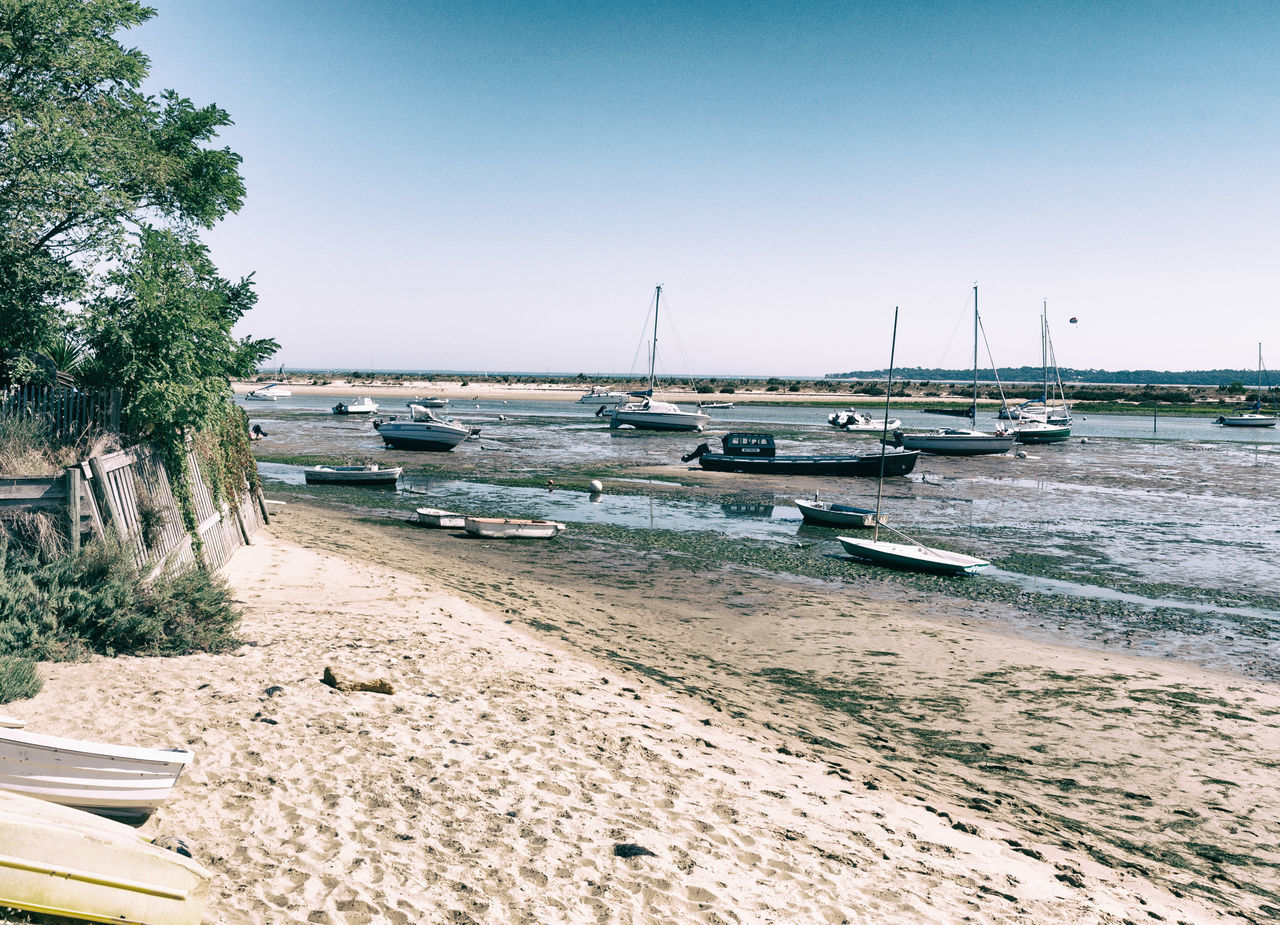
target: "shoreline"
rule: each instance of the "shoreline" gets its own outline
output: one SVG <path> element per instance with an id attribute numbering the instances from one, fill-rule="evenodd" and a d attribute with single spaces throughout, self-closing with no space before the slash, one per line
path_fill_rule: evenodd
<path id="1" fill-rule="evenodd" d="M 1192 839 L 1218 844 L 1234 820 L 1264 839 L 1277 819 L 1262 763 L 1280 708 L 1276 687 L 1147 659 L 1080 652 L 1021 640 L 1016 648 L 950 600 L 852 599 L 800 584 L 770 607 L 766 577 L 727 574 L 717 586 L 743 592 L 708 610 L 707 595 L 650 591 L 641 562 L 602 581 L 545 580 L 557 561 L 617 563 L 616 551 L 571 542 L 542 545 L 487 543 L 291 504 L 231 562 L 227 575 L 244 604 L 243 647 L 229 655 L 116 659 L 44 666 L 45 692 L 5 708 L 51 734 L 193 748 L 197 761 L 144 832 L 181 832 L 217 875 L 205 921 L 542 921 L 618 917 L 634 920 L 1104 922 L 1147 916 L 1208 922 L 1256 912 L 1258 899 L 1199 869 L 1166 869 L 1157 856 Z M 871 672 L 861 683 L 892 699 L 839 721 L 792 685 L 773 704 L 753 699 L 754 683 L 704 654 L 767 644 L 783 628 L 810 647 L 799 662 L 836 674 L 855 653 Z M 1035 744 L 1081 753 L 1077 791 L 1045 790 L 1039 814 L 1018 813 L 1028 778 L 981 771 L 982 764 L 1044 761 Z M 1261 728 L 1230 720 L 1240 766 L 1224 764 L 1217 735 L 1165 726 L 1198 700 L 1151 699 L 1160 690 L 1185 691 L 1270 718 Z M 1121 820 L 1108 808 L 1121 781 L 1152 838 L 1142 875 L 1097 838 Z M 949 747 L 918 755 L 907 738 L 875 724 L 915 712 L 909 723 L 950 730 L 936 745 L 978 738 L 994 747 L 975 765 Z M 337 693 L 317 680 L 326 665 L 393 681 L 395 695 Z M 1091 690 L 1094 678 L 1121 698 L 1147 690 L 1141 718 L 1093 709 L 1066 689 Z M 1190 780 L 1164 766 L 1173 754 L 1208 777 L 1237 778 L 1242 787 L 1196 796 Z M 1164 806 L 1183 811 L 1217 803 L 1203 831 L 1164 827 Z M 1003 678 L 998 696 L 980 697 L 972 678 L 988 669 Z M 1083 829 L 1068 806 L 1086 793 L 1095 816 Z M 613 855 L 620 844 L 636 844 L 654 854 L 627 859 Z M 839 651 L 825 642 L 836 625 L 850 641 Z M 1098 791 L 1111 761 L 1124 775 Z M 668 640 L 656 636 L 655 620 L 679 632 Z M 940 697 L 967 702 L 957 714 Z M 1164 794 L 1153 806 L 1135 794 Z"/>

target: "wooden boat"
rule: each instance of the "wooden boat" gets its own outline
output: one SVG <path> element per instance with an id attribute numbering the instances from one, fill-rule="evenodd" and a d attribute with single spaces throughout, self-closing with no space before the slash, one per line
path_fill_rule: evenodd
<path id="1" fill-rule="evenodd" d="M 339 402 L 333 406 L 332 411 L 335 415 L 366 414 L 375 413 L 378 409 L 378 405 L 366 396 L 357 398 L 350 403 Z"/>
<path id="2" fill-rule="evenodd" d="M 381 468 L 376 464 L 371 465 L 321 466 L 308 467 L 304 471 L 306 484 L 327 484 L 380 487 L 394 487 L 402 472 L 402 467 Z"/>
<path id="3" fill-rule="evenodd" d="M 853 527 L 874 527 L 877 522 L 876 511 L 838 503 L 796 499 L 794 503 L 799 509 L 805 522 L 815 525 L 846 528 Z"/>
<path id="4" fill-rule="evenodd" d="M 490 538 L 550 538 L 556 536 L 565 529 L 565 524 L 553 521 L 472 517 L 466 517 L 464 528 L 468 534 Z"/>
<path id="5" fill-rule="evenodd" d="M 1258 344 L 1258 377 L 1257 396 L 1252 411 L 1245 411 L 1219 417 L 1215 423 L 1232 427 L 1275 427 L 1280 419 L 1276 414 L 1261 414 L 1261 399 L 1263 388 L 1263 369 L 1261 343 Z"/>
<path id="6" fill-rule="evenodd" d="M 662 288 L 661 284 L 656 287 L 654 306 L 654 325 L 650 359 L 650 367 L 647 390 L 629 393 L 636 401 L 619 402 L 609 415 L 609 428 L 628 426 L 638 429 L 672 431 L 701 431 L 710 420 L 710 416 L 700 410 L 696 412 L 685 411 L 673 403 L 653 399 L 657 350 L 658 312 Z M 596 414 L 603 416 L 603 406 Z"/>
<path id="7" fill-rule="evenodd" d="M 905 543 L 839 536 L 838 540 L 847 552 L 854 556 L 874 563 L 892 567 L 954 575 L 971 574 L 989 566 L 989 562 L 975 557 L 923 545 L 913 541 Z"/>
<path id="8" fill-rule="evenodd" d="M 76 810 L 13 793 L 0 792 L 0 906 L 88 921 L 130 923 L 137 925 L 200 925 L 211 879 L 211 873 L 189 857 L 153 844 L 151 839 L 124 825 Z"/>
<path id="9" fill-rule="evenodd" d="M 419 524 L 430 527 L 439 528 L 450 528 L 461 529 L 465 528 L 466 515 L 443 510 L 428 508 L 418 508 L 415 513 Z"/>
<path id="10" fill-rule="evenodd" d="M 73 807 L 134 825 L 141 825 L 168 796 L 183 769 L 194 757 L 191 752 L 179 749 L 168 750 L 107 744 L 43 735 L 19 729 L 2 729 L 0 733 L 0 789 Z"/>
<path id="11" fill-rule="evenodd" d="M 686 462 L 696 459 L 702 468 L 709 471 L 724 471 L 761 474 L 877 477 L 883 464 L 885 476 L 904 476 L 914 469 L 919 453 L 915 451 L 865 455 L 841 454 L 806 455 L 778 455 L 772 435 L 761 433 L 731 433 L 722 438 L 722 453 L 713 453 L 706 442 L 681 459 Z"/>
<path id="12" fill-rule="evenodd" d="M 878 480 L 876 503 L 872 524 L 875 532 L 869 540 L 839 535 L 838 540 L 850 555 L 878 564 L 898 568 L 921 570 L 946 574 L 970 574 L 988 566 L 986 561 L 973 557 L 925 546 L 907 535 L 884 524 L 881 520 L 881 506 L 883 490 L 883 475 Z M 885 411 L 888 416 L 896 348 L 897 312 L 895 308 L 894 323 Z M 880 536 L 881 528 L 894 533 L 906 542 L 881 541 Z M 881 453 L 887 450 L 882 440 Z"/>

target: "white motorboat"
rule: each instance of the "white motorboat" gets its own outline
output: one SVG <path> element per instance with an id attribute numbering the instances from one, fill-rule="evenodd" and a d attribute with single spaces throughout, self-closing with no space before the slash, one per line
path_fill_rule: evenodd
<path id="1" fill-rule="evenodd" d="M 472 435 L 473 430 L 454 421 L 437 417 L 428 409 L 422 409 L 425 414 L 409 419 L 394 417 L 384 420 L 375 420 L 374 426 L 386 445 L 399 449 L 443 452 L 451 450 Z"/>
<path id="2" fill-rule="evenodd" d="M 587 404 L 615 404 L 630 397 L 629 393 L 600 386 L 593 386 L 589 391 L 578 398 L 576 403 Z"/>
<path id="3" fill-rule="evenodd" d="M 629 393 L 635 401 L 620 402 L 609 414 L 609 427 L 614 428 L 629 426 L 639 429 L 673 431 L 701 431 L 710 420 L 710 416 L 700 411 L 694 412 L 684 411 L 673 403 L 653 400 L 657 346 L 658 318 L 662 286 L 658 285 L 655 289 L 653 338 L 650 353 L 650 365 L 647 391 Z M 603 415 L 603 406 L 596 414 Z"/>
<path id="4" fill-rule="evenodd" d="M 334 405 L 332 409 L 333 413 L 339 415 L 362 414 L 369 414 L 377 412 L 379 406 L 366 396 L 361 396 L 348 403 L 340 402 Z"/>
<path id="5" fill-rule="evenodd" d="M 412 399 L 407 403 L 411 406 L 416 404 L 426 408 L 442 408 L 448 405 L 450 399 L 433 396 Z"/>
<path id="6" fill-rule="evenodd" d="M 974 573 L 989 566 L 989 562 L 975 557 L 927 546 L 915 542 L 901 543 L 841 536 L 838 540 L 850 555 L 881 565 L 953 575 Z"/>
<path id="7" fill-rule="evenodd" d="M 899 428 L 902 422 L 898 419 L 876 420 L 866 413 L 856 409 L 850 408 L 845 410 L 834 412 L 828 415 L 828 423 L 835 427 L 852 432 L 882 432 Z"/>
<path id="8" fill-rule="evenodd" d="M 458 513 L 438 509 L 426 508 L 417 508 L 416 512 L 417 522 L 422 525 L 435 528 L 448 528 L 461 529 L 465 528 L 466 516 Z"/>
<path id="9" fill-rule="evenodd" d="M 713 410 L 732 409 L 735 403 L 728 401 L 698 401 L 698 408 L 701 410 Z"/>
<path id="10" fill-rule="evenodd" d="M 1275 427 L 1280 418 L 1277 414 L 1261 414 L 1261 398 L 1263 390 L 1263 369 L 1261 343 L 1258 344 L 1258 376 L 1257 397 L 1252 411 L 1247 411 L 1219 417 L 1215 423 L 1232 427 Z"/>
<path id="11" fill-rule="evenodd" d="M 801 512 L 804 522 L 821 526 L 838 527 L 874 527 L 877 522 L 876 511 L 833 502 L 823 502 L 816 499 L 810 500 L 795 499 L 794 503 Z"/>
<path id="12" fill-rule="evenodd" d="M 464 528 L 468 534 L 489 538 L 550 538 L 556 536 L 565 529 L 565 524 L 552 521 L 542 520 L 466 517 Z"/>
<path id="13" fill-rule="evenodd" d="M 279 399 L 292 396 L 291 390 L 281 383 L 273 382 L 250 391 L 246 395 L 246 400 L 263 401 L 275 401 Z"/>
<path id="14" fill-rule="evenodd" d="M 394 487 L 402 472 L 402 467 L 381 467 L 376 464 L 370 465 L 324 466 L 307 467 L 304 471 L 305 481 L 309 484 L 325 484 Z"/>
<path id="15" fill-rule="evenodd" d="M 141 925 L 200 925 L 212 876 L 210 872 L 186 855 L 154 843 L 152 839 L 120 823 L 14 793 L 0 792 L 0 906 L 71 919 Z"/>
<path id="16" fill-rule="evenodd" d="M 2 729 L 0 733 L 0 790 L 15 792 L 84 810 L 134 825 L 141 825 L 167 797 L 185 766 L 193 760 L 193 753 L 179 749 L 161 749 L 105 744 L 39 734 L 17 729 Z"/>

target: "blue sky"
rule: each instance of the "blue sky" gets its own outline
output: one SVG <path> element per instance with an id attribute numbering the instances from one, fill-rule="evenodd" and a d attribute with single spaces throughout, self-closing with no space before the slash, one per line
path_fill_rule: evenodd
<path id="1" fill-rule="evenodd" d="M 966 367 L 971 356 L 971 287 L 976 283 L 993 356 L 1001 366 L 1039 363 L 1038 312 L 1046 299 L 1060 363 L 1077 368 L 1252 368 L 1260 340 L 1280 368 L 1280 175 L 1274 162 L 1280 147 L 1280 12 L 1267 3 L 559 3 L 246 0 L 151 0 L 158 17 L 121 38 L 152 57 L 152 90 L 172 87 L 198 104 L 217 102 L 237 122 L 221 140 L 244 156 L 247 205 L 206 237 L 225 275 L 255 273 L 260 300 L 242 332 L 278 338 L 287 366 L 630 372 L 656 283 L 677 327 L 660 331 L 659 368 L 668 373 L 814 375 L 887 363 L 893 307 L 901 306 L 897 356 L 902 365 Z"/>

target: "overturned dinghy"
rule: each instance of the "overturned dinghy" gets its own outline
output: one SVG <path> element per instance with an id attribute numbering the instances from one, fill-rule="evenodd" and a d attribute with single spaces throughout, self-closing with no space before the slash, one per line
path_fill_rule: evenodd
<path id="1" fill-rule="evenodd" d="M 200 925 L 212 874 L 191 858 L 152 843 L 151 839 L 124 825 L 72 809 L 12 793 L 0 792 L 0 906 L 88 921 L 133 923 L 137 925 Z"/>
<path id="2" fill-rule="evenodd" d="M 179 749 L 168 750 L 107 744 L 43 735 L 19 729 L 0 729 L 0 789 L 69 806 L 134 825 L 141 825 L 167 798 L 182 771 L 194 758 L 191 752 Z"/>

